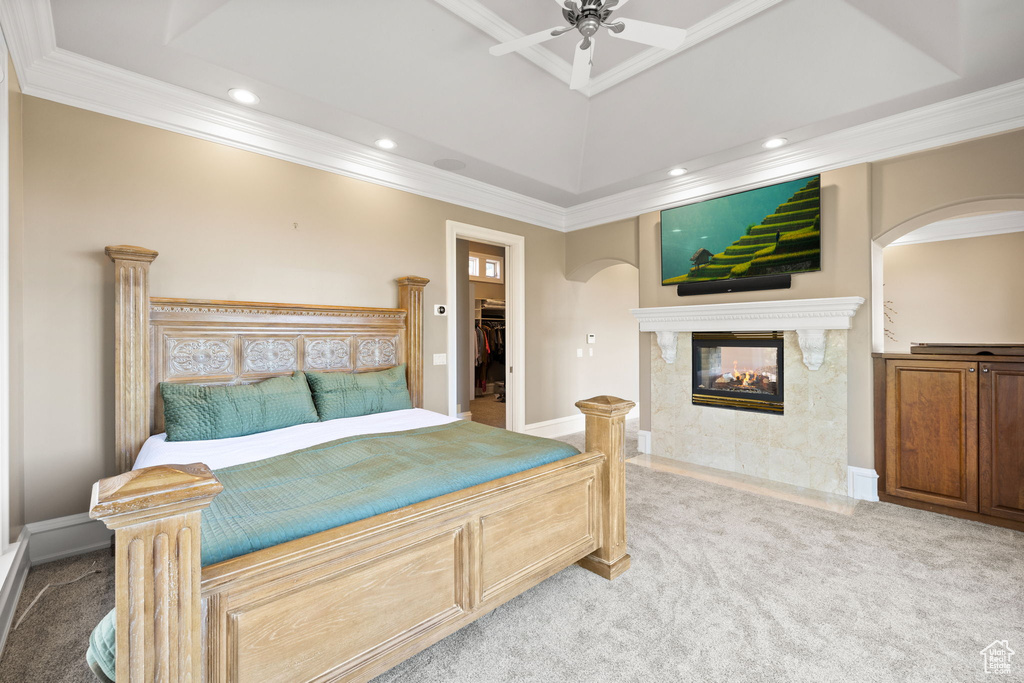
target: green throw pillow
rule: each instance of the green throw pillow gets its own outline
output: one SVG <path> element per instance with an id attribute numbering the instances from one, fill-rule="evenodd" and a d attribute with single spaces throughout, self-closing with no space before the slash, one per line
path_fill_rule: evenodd
<path id="1" fill-rule="evenodd" d="M 406 366 L 404 364 L 386 370 L 363 373 L 327 373 L 309 372 L 307 377 L 313 393 L 313 399 L 321 420 L 351 417 L 412 408 L 406 381 Z"/>
<path id="2" fill-rule="evenodd" d="M 168 441 L 210 440 L 240 436 L 318 421 L 318 417 L 305 376 L 301 371 L 289 377 L 276 377 L 255 384 L 224 386 L 208 386 L 162 382 L 159 386 L 164 404 L 165 427 Z"/>

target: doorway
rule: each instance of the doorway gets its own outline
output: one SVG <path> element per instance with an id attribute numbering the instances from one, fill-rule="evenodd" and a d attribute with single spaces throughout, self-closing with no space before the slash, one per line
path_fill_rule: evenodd
<path id="1" fill-rule="evenodd" d="M 449 221 L 448 226 L 448 300 L 449 414 L 491 426 L 521 431 L 525 417 L 523 349 L 523 237 Z"/>
<path id="2" fill-rule="evenodd" d="M 504 270 L 506 247 L 460 239 L 456 243 L 457 260 L 460 271 L 458 287 L 459 300 L 463 305 L 459 307 L 458 373 L 460 417 L 493 427 L 505 428 L 507 424 L 507 409 L 506 300 Z"/>

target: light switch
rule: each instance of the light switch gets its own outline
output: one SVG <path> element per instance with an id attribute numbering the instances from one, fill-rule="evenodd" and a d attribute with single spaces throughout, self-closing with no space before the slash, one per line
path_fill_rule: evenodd
<path id="1" fill-rule="evenodd" d="M 447 360 L 446 353 L 434 353 L 433 356 L 433 365 L 447 365 Z"/>
<path id="2" fill-rule="evenodd" d="M 589 353 L 590 357 L 593 357 L 594 353 L 594 349 L 593 348 L 589 348 Z"/>
<path id="3" fill-rule="evenodd" d="M 577 356 L 578 358 L 582 358 L 583 356 L 583 350 L 582 348 L 578 348 L 577 351 Z"/>

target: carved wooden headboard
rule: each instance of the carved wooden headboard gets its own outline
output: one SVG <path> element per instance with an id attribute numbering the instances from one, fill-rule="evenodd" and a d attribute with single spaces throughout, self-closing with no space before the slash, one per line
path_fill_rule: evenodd
<path id="1" fill-rule="evenodd" d="M 157 252 L 133 246 L 107 246 L 106 253 L 115 264 L 115 381 L 116 459 L 119 473 L 130 470 L 144 441 L 152 434 L 163 431 L 163 412 L 157 388 L 160 382 L 219 384 L 248 383 L 301 370 L 336 372 L 370 372 L 406 363 L 412 405 L 422 408 L 422 293 L 428 279 L 417 277 L 398 278 L 399 306 L 393 309 L 156 298 L 149 298 L 148 274 Z"/>

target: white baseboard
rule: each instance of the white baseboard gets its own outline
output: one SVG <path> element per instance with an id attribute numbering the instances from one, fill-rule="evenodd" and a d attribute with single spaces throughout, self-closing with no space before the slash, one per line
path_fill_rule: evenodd
<path id="1" fill-rule="evenodd" d="M 467 411 L 465 412 L 461 412 L 457 414 L 458 419 L 462 420 L 471 421 L 472 419 L 472 411 Z"/>
<path id="2" fill-rule="evenodd" d="M 28 553 L 28 542 L 29 532 L 24 527 L 18 541 L 10 546 L 0 561 L 4 569 L 0 573 L 3 577 L 0 593 L 0 654 L 2 654 L 5 643 L 12 624 L 20 596 L 30 569 Z"/>
<path id="3" fill-rule="evenodd" d="M 25 528 L 30 532 L 29 541 L 29 559 L 32 565 L 48 562 L 108 547 L 113 532 L 100 521 L 91 519 L 87 513 L 74 515 L 28 524 Z"/>
<path id="4" fill-rule="evenodd" d="M 647 430 L 639 430 L 637 448 L 640 453 L 647 454 L 651 454 L 651 437 L 652 439 L 651 431 Z"/>
<path id="5" fill-rule="evenodd" d="M 584 431 L 585 427 L 585 415 L 579 414 L 525 425 L 522 433 L 547 438 L 555 438 Z M 639 409 L 635 407 L 626 416 L 627 420 L 639 417 Z"/>
<path id="6" fill-rule="evenodd" d="M 850 498 L 875 502 L 879 502 L 878 493 L 878 484 L 877 486 L 878 475 L 875 470 L 871 469 L 848 466 L 848 494 Z"/>

